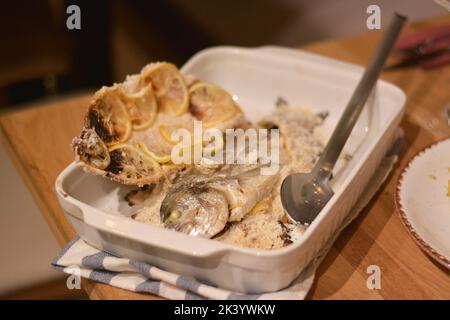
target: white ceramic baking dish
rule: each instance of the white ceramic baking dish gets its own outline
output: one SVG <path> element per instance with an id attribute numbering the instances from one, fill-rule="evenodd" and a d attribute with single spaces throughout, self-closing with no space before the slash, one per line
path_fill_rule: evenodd
<path id="1" fill-rule="evenodd" d="M 169 271 L 193 277 L 222 288 L 249 293 L 272 291 L 288 286 L 313 258 L 328 239 L 333 235 L 356 201 L 394 138 L 402 114 L 405 98 L 401 89 L 383 81 L 379 81 L 359 120 L 345 149 L 352 157 L 348 163 L 342 161 L 335 173 L 332 182 L 336 193 L 317 218 L 309 227 L 300 240 L 282 249 L 262 250 L 243 248 L 213 240 L 195 237 L 137 222 L 129 218 L 130 209 L 122 198 L 130 188 L 122 186 L 107 179 L 85 173 L 81 167 L 73 163 L 60 174 L 56 182 L 56 193 L 67 218 L 80 236 L 93 246 L 119 256 L 141 260 Z M 273 47 L 250 48 L 216 47 L 201 51 L 189 60 L 182 68 L 183 72 L 220 85 L 230 92 L 251 120 L 255 120 L 271 112 L 278 97 L 282 97 L 293 105 L 304 106 L 316 111 L 329 111 L 330 115 L 325 122 L 323 130 L 325 140 L 336 123 L 364 69 L 356 66 L 320 56 L 292 49 Z"/>

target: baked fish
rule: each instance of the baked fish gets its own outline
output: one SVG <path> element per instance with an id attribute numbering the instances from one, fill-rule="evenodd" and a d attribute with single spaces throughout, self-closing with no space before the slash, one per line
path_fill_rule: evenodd
<path id="1" fill-rule="evenodd" d="M 161 204 L 160 213 L 161 221 L 166 228 L 173 229 L 189 234 L 211 238 L 223 230 L 228 222 L 239 221 L 261 200 L 269 196 L 279 175 L 260 175 L 260 167 L 240 165 L 234 165 L 232 171 L 227 167 L 211 175 L 199 175 L 193 174 L 182 177 L 168 192 Z"/>
<path id="2" fill-rule="evenodd" d="M 73 140 L 72 147 L 77 161 L 84 165 L 87 170 L 94 174 L 103 175 L 123 184 L 143 186 L 167 178 L 171 179 L 182 166 L 174 165 L 171 160 L 171 150 L 177 142 L 171 141 L 171 134 L 174 130 L 182 128 L 192 130 L 194 121 L 202 121 L 204 127 L 223 130 L 239 126 L 246 121 L 241 110 L 226 91 L 215 85 L 182 75 L 173 64 L 162 62 L 147 65 L 139 74 L 127 77 L 125 82 L 108 87 L 104 87 L 97 92 L 90 103 L 80 135 Z"/>

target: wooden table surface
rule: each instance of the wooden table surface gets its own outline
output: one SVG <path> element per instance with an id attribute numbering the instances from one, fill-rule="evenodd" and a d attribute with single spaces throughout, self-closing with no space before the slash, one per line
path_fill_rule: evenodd
<path id="1" fill-rule="evenodd" d="M 444 115 L 444 108 L 450 104 L 450 63 L 444 67 L 426 71 L 416 67 L 382 74 L 382 78 L 401 87 L 407 95 L 406 113 L 401 125 L 405 132 L 406 142 L 395 170 L 370 203 L 353 223 L 344 230 L 319 268 L 315 282 L 308 297 L 315 299 L 450 299 L 450 273 L 432 260 L 418 248 L 401 223 L 395 209 L 394 190 L 399 171 L 418 150 L 435 141 L 450 136 L 450 128 Z M 61 247 L 76 235 L 65 218 L 54 193 L 54 182 L 59 172 L 74 159 L 69 146 L 71 139 L 79 133 L 89 97 L 83 96 L 47 103 L 43 103 L 21 111 L 2 116 L 0 122 L 4 144 Z M 302 49 L 365 66 L 379 39 L 381 33 L 373 31 L 368 33 L 348 38 L 326 41 L 306 46 Z M 83 281 L 83 287 L 92 299 L 135 299 L 156 298 L 148 295 L 138 294 L 89 281 Z M 378 265 L 381 269 L 381 290 L 369 290 L 366 285 L 368 276 L 366 272 L 368 265 Z M 438 18 L 408 25 L 403 34 L 410 33 L 435 24 L 450 23 L 450 16 Z"/>

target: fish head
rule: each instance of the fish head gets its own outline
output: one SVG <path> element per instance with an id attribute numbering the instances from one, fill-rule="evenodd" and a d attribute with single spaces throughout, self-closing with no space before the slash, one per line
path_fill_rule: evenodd
<path id="1" fill-rule="evenodd" d="M 160 214 L 161 220 L 166 228 L 173 229 L 190 235 L 199 236 L 210 238 L 223 230 L 228 220 L 229 212 L 227 199 L 222 193 L 210 187 L 203 181 L 197 181 L 197 183 L 188 183 L 182 184 L 169 191 L 162 203 L 160 210 Z"/>

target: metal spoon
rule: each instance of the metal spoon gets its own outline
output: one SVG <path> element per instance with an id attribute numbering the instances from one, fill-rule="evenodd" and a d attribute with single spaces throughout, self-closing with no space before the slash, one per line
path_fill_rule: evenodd
<path id="1" fill-rule="evenodd" d="M 376 82 L 389 53 L 394 45 L 406 19 L 407 18 L 396 13 L 385 33 L 383 38 L 357 86 L 346 108 L 333 133 L 322 154 L 314 168 L 310 173 L 297 173 L 287 176 L 284 180 L 281 187 L 281 200 L 284 208 L 288 215 L 294 220 L 303 224 L 310 224 L 316 217 L 334 194 L 333 190 L 329 185 L 329 181 L 334 166 L 362 110 L 364 105 Z"/>

